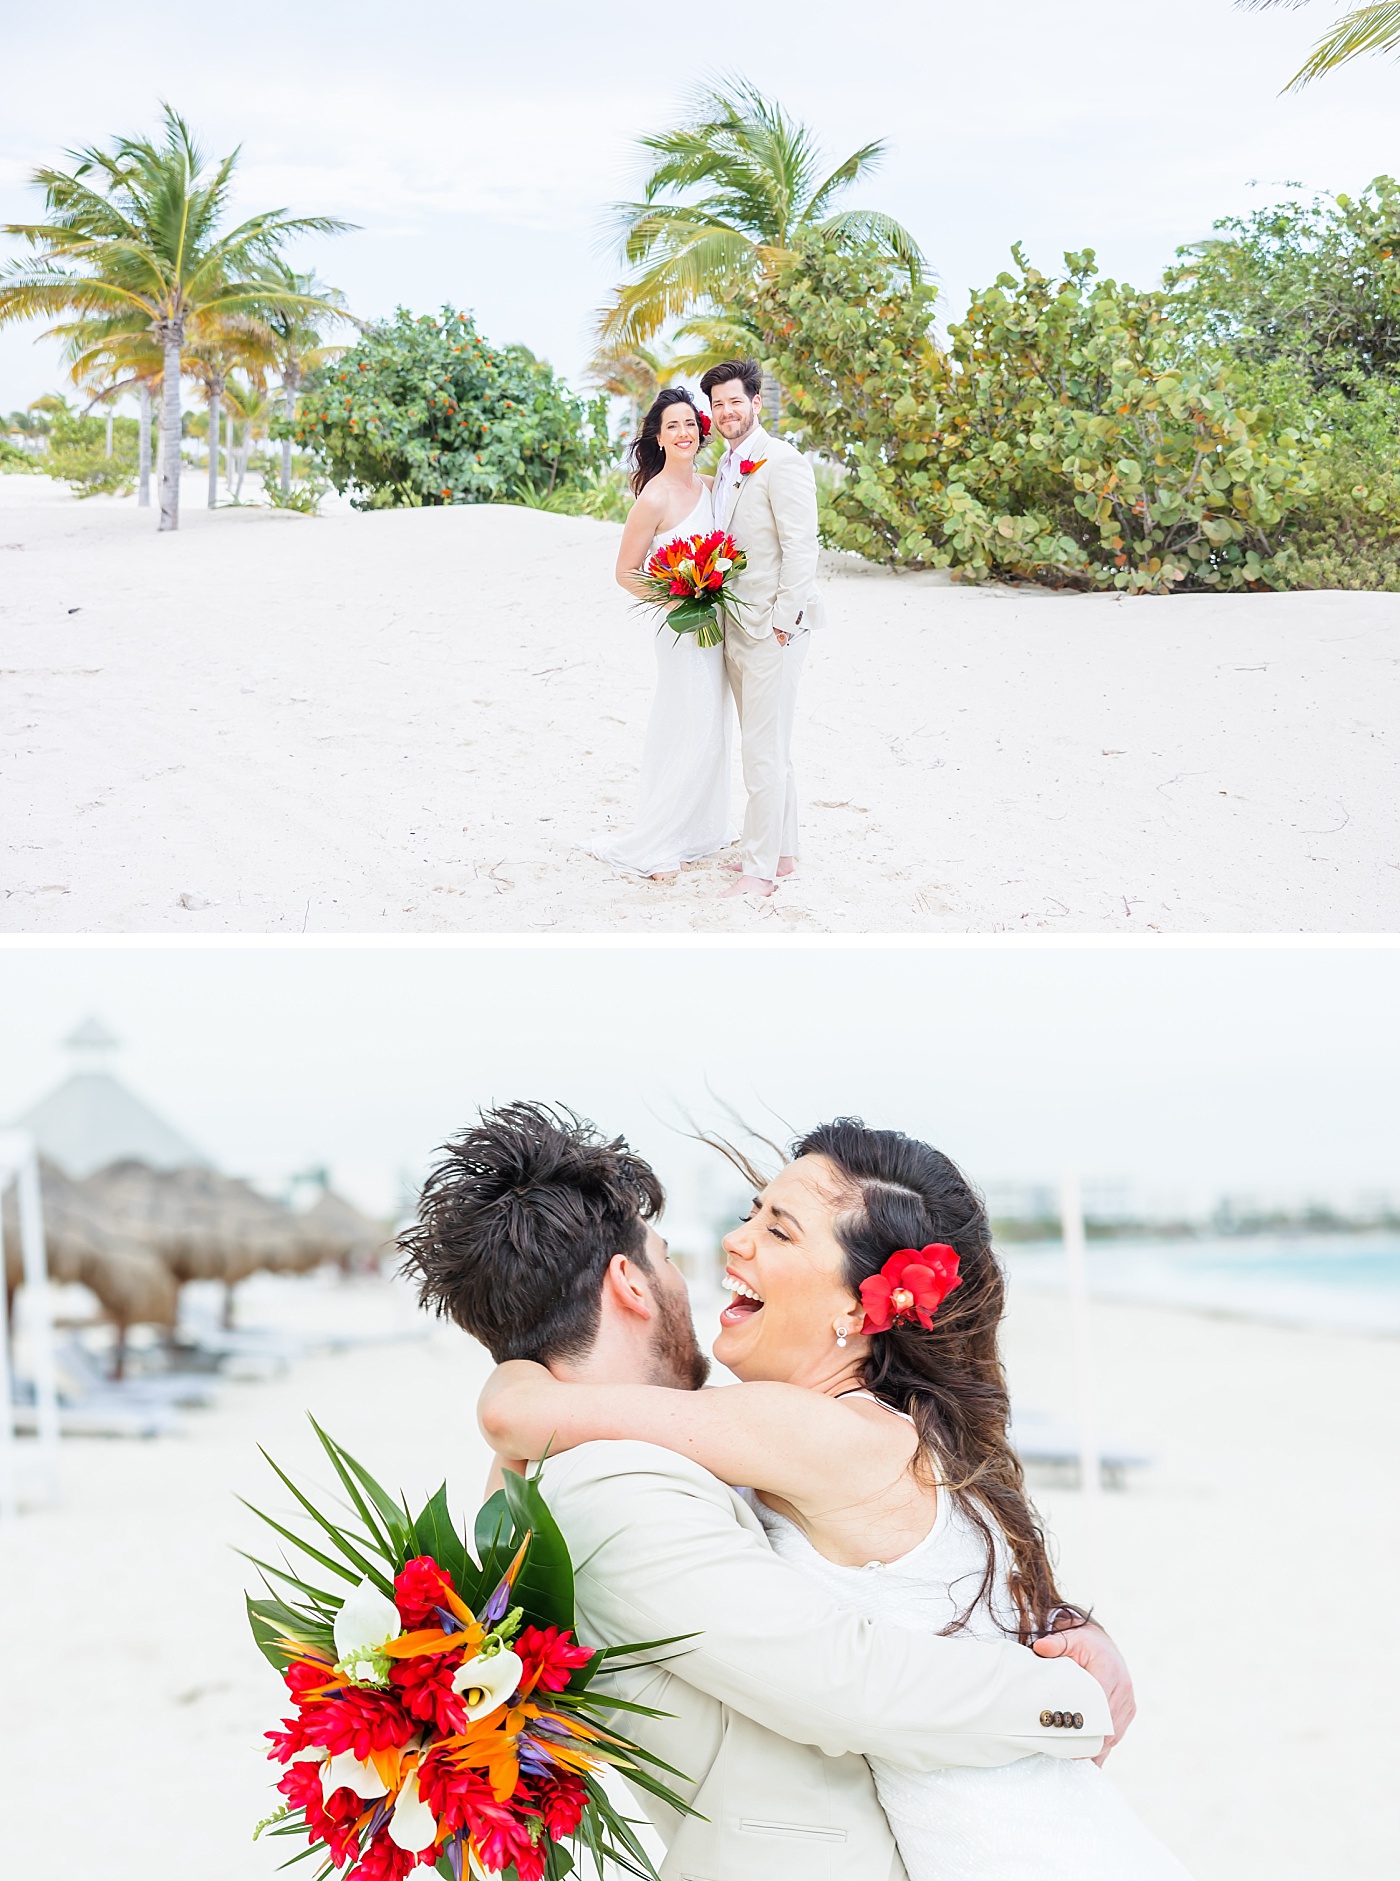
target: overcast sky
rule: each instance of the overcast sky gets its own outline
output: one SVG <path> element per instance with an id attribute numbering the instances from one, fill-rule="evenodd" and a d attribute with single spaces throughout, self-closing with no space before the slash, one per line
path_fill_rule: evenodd
<path id="1" fill-rule="evenodd" d="M 410 9 L 346 0 L 333 8 L 297 3 L 243 19 L 187 7 L 171 32 L 134 30 L 131 12 L 92 0 L 57 7 L 5 7 L 0 39 L 6 103 L 0 125 L 0 222 L 35 216 L 39 197 L 24 185 L 35 164 L 119 132 L 147 132 L 164 97 L 187 115 L 215 154 L 243 144 L 237 207 L 339 214 L 361 229 L 303 253 L 368 316 L 448 302 L 474 309 L 491 339 L 523 341 L 573 375 L 586 357 L 590 315 L 616 277 L 612 257 L 597 250 L 601 208 L 636 182 L 635 136 L 670 122 L 700 77 L 724 69 L 750 78 L 819 130 L 834 159 L 876 136 L 892 145 L 886 168 L 853 199 L 895 212 L 919 237 L 955 308 L 1002 267 L 1016 238 L 1047 268 L 1069 247 L 1096 246 L 1108 271 L 1150 284 L 1178 244 L 1202 237 L 1214 218 L 1277 196 L 1287 184 L 1355 191 L 1378 171 L 1398 169 L 1395 67 L 1370 61 L 1288 99 L 1277 93 L 1339 6 L 1320 0 L 1296 12 L 1240 13 L 1229 0 L 948 0 L 711 0 L 697 8 L 643 7 L 633 0 L 520 0 L 508 6 L 425 0 Z M 55 352 L 32 346 L 31 329 L 0 330 L 0 410 L 21 405 L 58 381 Z"/>
<path id="2" fill-rule="evenodd" d="M 0 948 L 0 1120 L 12 1119 L 65 1073 L 60 1037 L 95 1012 L 127 1042 L 115 1070 L 224 1168 L 270 1180 L 323 1161 L 359 1200 L 383 1208 L 479 1104 L 523 1095 L 563 1101 L 632 1136 L 666 1175 L 691 1163 L 691 1149 L 669 1125 L 683 1105 L 718 1119 L 708 1088 L 781 1133 L 847 1110 L 927 1137 L 962 1161 L 977 1181 L 1052 1178 L 1070 1160 L 1095 1177 L 1132 1179 L 1157 1192 L 1400 1186 L 1400 950 L 1123 948 L 523 949 L 46 949 L 24 945 Z"/>

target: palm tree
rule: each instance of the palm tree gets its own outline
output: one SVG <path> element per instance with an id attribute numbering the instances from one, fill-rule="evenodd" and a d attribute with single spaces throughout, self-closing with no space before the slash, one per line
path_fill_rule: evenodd
<path id="1" fill-rule="evenodd" d="M 684 367 L 671 348 L 664 344 L 598 347 L 588 366 L 588 382 L 612 397 L 627 399 L 628 406 L 627 432 L 629 437 L 637 433 L 642 415 L 655 399 L 660 390 L 682 375 Z"/>
<path id="2" fill-rule="evenodd" d="M 1357 5 L 1345 12 L 1317 44 L 1306 62 L 1285 87 L 1285 91 L 1300 91 L 1313 80 L 1365 54 L 1400 50 L 1400 0 L 1382 0 L 1378 3 Z M 1282 5 L 1294 8 L 1307 4 L 1309 0 L 1236 0 L 1248 10 L 1261 10 Z"/>
<path id="3" fill-rule="evenodd" d="M 121 137 L 110 152 L 94 149 L 73 152 L 75 170 L 39 169 L 32 181 L 45 192 L 46 222 L 6 225 L 35 251 L 0 275 L 0 322 L 67 312 L 124 321 L 127 332 L 153 335 L 162 350 L 160 529 L 178 528 L 180 452 L 180 388 L 182 359 L 192 323 L 210 330 L 219 319 L 263 314 L 278 305 L 305 301 L 270 282 L 266 271 L 282 243 L 296 234 L 337 232 L 352 225 L 327 217 L 290 218 L 281 210 L 263 212 L 222 233 L 238 150 L 210 168 L 183 119 L 165 105 L 163 143 Z"/>
<path id="4" fill-rule="evenodd" d="M 319 281 L 314 273 L 296 274 L 281 260 L 272 263 L 270 271 L 284 291 L 306 302 L 309 312 L 289 302 L 269 309 L 262 318 L 269 335 L 272 360 L 281 376 L 285 418 L 289 428 L 294 418 L 297 393 L 309 373 L 343 353 L 346 347 L 328 343 L 322 336 L 316 315 L 327 315 L 330 319 L 353 321 L 341 293 Z M 284 495 L 290 492 L 292 445 L 290 434 L 282 439 L 281 488 Z"/>
<path id="5" fill-rule="evenodd" d="M 923 269 L 923 258 L 913 236 L 893 218 L 874 210 L 835 210 L 835 200 L 879 165 L 886 151 L 883 142 L 866 143 L 825 175 L 815 135 L 749 84 L 729 80 L 702 92 L 683 126 L 639 140 L 655 160 L 640 200 L 617 205 L 623 256 L 633 271 L 600 317 L 599 335 L 603 348 L 636 349 L 671 320 L 709 313 L 733 324 L 744 289 L 782 266 L 803 234 L 815 233 L 837 243 L 874 243 L 914 277 Z"/>
<path id="6" fill-rule="evenodd" d="M 235 502 L 240 501 L 253 441 L 267 436 L 274 409 L 273 400 L 264 381 L 258 375 L 248 374 L 241 378 L 228 380 L 224 395 L 231 423 L 237 425 L 237 448 L 231 453 L 230 476 L 236 468 L 236 485 L 232 488 Z"/>
<path id="7" fill-rule="evenodd" d="M 201 317 L 190 329 L 191 336 L 186 349 L 186 369 L 203 385 L 208 407 L 208 508 L 218 507 L 218 493 L 220 425 L 225 390 L 231 374 L 239 370 L 251 375 L 263 376 L 272 360 L 271 336 L 264 322 L 244 316 L 232 316 L 213 320 Z M 226 456 L 228 485 L 232 488 L 232 446 Z"/>

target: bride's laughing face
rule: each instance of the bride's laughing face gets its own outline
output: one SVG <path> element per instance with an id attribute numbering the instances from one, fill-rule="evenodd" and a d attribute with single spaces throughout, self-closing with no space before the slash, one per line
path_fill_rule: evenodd
<path id="1" fill-rule="evenodd" d="M 700 430 L 694 411 L 688 403 L 678 401 L 666 407 L 661 417 L 658 440 L 670 463 L 692 463 L 700 446 Z"/>
<path id="2" fill-rule="evenodd" d="M 860 1356 L 865 1341 L 853 1334 L 844 1352 L 836 1348 L 836 1322 L 859 1326 L 863 1314 L 857 1297 L 844 1278 L 844 1254 L 834 1232 L 843 1197 L 839 1177 L 823 1156 L 804 1156 L 785 1167 L 756 1198 L 750 1218 L 724 1238 L 726 1286 L 733 1296 L 720 1315 L 720 1331 L 713 1347 L 715 1358 L 741 1380 L 814 1384 L 830 1372 L 838 1356 L 842 1365 Z"/>

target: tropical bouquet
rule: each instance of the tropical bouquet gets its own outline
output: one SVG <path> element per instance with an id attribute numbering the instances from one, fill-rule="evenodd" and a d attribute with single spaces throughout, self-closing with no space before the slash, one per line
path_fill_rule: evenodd
<path id="1" fill-rule="evenodd" d="M 721 610 L 737 613 L 742 604 L 733 593 L 732 580 L 746 566 L 747 556 L 724 531 L 715 531 L 687 538 L 678 537 L 657 549 L 637 576 L 641 587 L 650 592 L 644 604 L 669 609 L 664 622 L 678 635 L 693 632 L 700 647 L 714 647 L 723 643 L 724 631 Z"/>
<path id="2" fill-rule="evenodd" d="M 680 1775 L 611 1728 L 610 1713 L 658 1714 L 625 1700 L 591 1696 L 590 1683 L 602 1668 L 654 1663 L 638 1656 L 675 1641 L 590 1650 L 575 1637 L 573 1573 L 567 1548 L 535 1482 L 512 1473 L 477 1515 L 471 1543 L 452 1526 L 444 1485 L 414 1517 L 311 1420 L 349 1503 L 343 1513 L 327 1515 L 268 1457 L 269 1463 L 311 1523 L 315 1541 L 254 1509 L 310 1566 L 276 1566 L 253 1557 L 269 1595 L 246 1602 L 255 1642 L 285 1680 L 294 1714 L 268 1735 L 283 1805 L 254 1832 L 306 1839 L 289 1863 L 320 1855 L 315 1881 L 341 1869 L 345 1881 L 396 1881 L 422 1864 L 447 1880 L 563 1881 L 580 1850 L 644 1881 L 654 1881 L 653 1864 L 600 1780 L 608 1767 L 689 1814 L 659 1774 Z"/>

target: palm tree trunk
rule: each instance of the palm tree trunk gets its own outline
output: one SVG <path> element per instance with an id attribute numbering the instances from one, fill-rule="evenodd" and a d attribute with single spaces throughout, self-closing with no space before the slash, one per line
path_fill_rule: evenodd
<path id="1" fill-rule="evenodd" d="M 245 423 L 239 445 L 237 463 L 237 481 L 234 493 L 235 500 L 241 502 L 249 451 L 249 435 L 252 427 Z"/>
<path id="2" fill-rule="evenodd" d="M 182 327 L 179 323 L 170 323 L 163 332 L 164 360 L 162 382 L 160 494 L 160 531 L 177 530 L 179 525 L 180 470 L 180 406 Z"/>
<path id="3" fill-rule="evenodd" d="M 151 446 L 151 402 L 149 386 L 143 381 L 139 388 L 139 440 L 138 447 L 139 469 L 139 488 L 138 507 L 150 507 Z"/>
<path id="4" fill-rule="evenodd" d="M 295 410 L 297 375 L 289 369 L 284 378 L 284 413 L 288 426 L 293 423 Z M 291 476 L 292 439 L 288 437 L 282 440 L 281 489 L 284 496 L 290 492 Z"/>
<path id="5" fill-rule="evenodd" d="M 225 426 L 225 482 L 228 489 L 232 494 L 234 475 L 235 439 L 234 417 L 231 409 L 226 413 Z"/>
<path id="6" fill-rule="evenodd" d="M 210 384 L 208 415 L 208 465 L 207 504 L 209 508 L 217 507 L 218 499 L 219 452 L 221 428 L 221 405 L 222 379 L 214 378 Z"/>
<path id="7" fill-rule="evenodd" d="M 110 403 L 106 412 L 105 457 L 110 460 L 113 455 L 113 434 L 114 416 Z"/>

